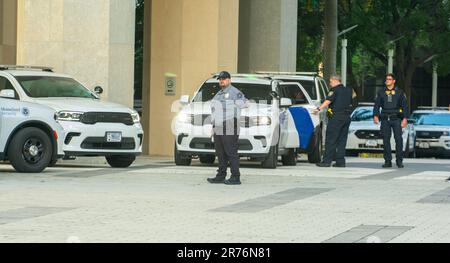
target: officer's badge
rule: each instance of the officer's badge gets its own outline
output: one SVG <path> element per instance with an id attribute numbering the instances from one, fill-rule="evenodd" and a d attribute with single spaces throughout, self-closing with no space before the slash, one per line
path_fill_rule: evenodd
<path id="1" fill-rule="evenodd" d="M 329 97 L 333 95 L 335 93 L 332 91 L 331 90 L 328 94 Z"/>
<path id="2" fill-rule="evenodd" d="M 229 95 L 231 94 L 227 93 L 224 95 L 225 99 L 227 99 L 231 96 Z"/>

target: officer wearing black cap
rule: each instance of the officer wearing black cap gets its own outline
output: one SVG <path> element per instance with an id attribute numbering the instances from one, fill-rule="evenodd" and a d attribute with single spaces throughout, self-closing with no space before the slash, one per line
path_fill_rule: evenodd
<path id="1" fill-rule="evenodd" d="M 341 84 L 341 77 L 333 74 L 330 78 L 330 84 L 332 88 L 325 101 L 321 106 L 317 108 L 316 113 L 328 107 L 327 115 L 329 120 L 326 132 L 325 152 L 322 163 L 315 164 L 320 167 L 330 167 L 334 159 L 337 163 L 332 166 L 336 167 L 346 167 L 345 158 L 345 152 L 348 136 L 348 132 L 351 120 L 350 117 L 352 109 L 353 90 Z"/>
<path id="2" fill-rule="evenodd" d="M 381 121 L 381 132 L 383 136 L 384 154 L 385 163 L 382 168 L 388 168 L 392 167 L 391 138 L 392 131 L 393 130 L 396 147 L 396 161 L 398 168 L 403 168 L 403 147 L 402 128 L 406 128 L 409 115 L 407 101 L 405 93 L 395 85 L 396 79 L 394 74 L 387 74 L 386 79 L 386 88 L 377 93 L 374 109 L 374 123 L 377 124 Z"/>
<path id="3" fill-rule="evenodd" d="M 239 128 L 239 122 L 241 114 L 241 109 L 248 106 L 248 102 L 243 93 L 233 86 L 231 84 L 231 75 L 227 72 L 223 70 L 218 76 L 219 83 L 221 90 L 216 94 L 211 103 L 211 119 L 213 126 L 213 133 L 216 155 L 218 156 L 219 168 L 216 177 L 206 179 L 211 183 L 224 183 L 228 185 L 240 185 L 239 157 L 238 150 L 239 146 L 238 142 L 240 129 Z M 226 180 L 228 164 L 230 165 L 232 174 L 230 179 Z"/>

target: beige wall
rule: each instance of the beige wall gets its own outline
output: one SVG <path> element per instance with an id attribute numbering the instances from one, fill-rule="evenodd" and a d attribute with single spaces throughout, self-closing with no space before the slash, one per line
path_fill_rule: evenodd
<path id="1" fill-rule="evenodd" d="M 161 155 L 168 156 L 173 155 L 174 137 L 171 131 L 171 122 L 175 114 L 171 112 L 171 106 L 174 101 L 178 100 L 181 95 L 186 94 L 192 95 L 202 82 L 214 72 L 225 70 L 237 73 L 238 28 L 239 0 L 191 0 L 187 1 L 179 0 L 152 0 L 151 34 L 150 97 L 150 119 L 149 146 L 151 155 Z M 166 96 L 164 92 L 166 73 L 176 74 L 177 88 L 175 96 Z"/>
<path id="2" fill-rule="evenodd" d="M 0 0 L 0 64 L 15 64 L 16 60 L 16 44 L 17 12 L 17 0 Z"/>
<path id="3" fill-rule="evenodd" d="M 56 71 L 72 75 L 91 89 L 99 84 L 106 91 L 101 97 L 106 100 L 121 103 L 129 106 L 133 106 L 134 58 L 134 23 L 135 17 L 134 0 L 18 0 L 18 51 L 17 63 L 28 65 L 42 65 L 54 67 Z"/>

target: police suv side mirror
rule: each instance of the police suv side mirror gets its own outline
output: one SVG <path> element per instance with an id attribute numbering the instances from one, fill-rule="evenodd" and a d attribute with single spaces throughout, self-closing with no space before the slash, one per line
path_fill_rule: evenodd
<path id="1" fill-rule="evenodd" d="M 94 92 L 98 95 L 102 94 L 104 90 L 103 89 L 102 87 L 98 86 L 97 86 L 94 88 Z"/>
<path id="2" fill-rule="evenodd" d="M 14 99 L 15 97 L 15 91 L 11 89 L 5 89 L 0 91 L 0 97 L 5 98 Z"/>
<path id="3" fill-rule="evenodd" d="M 280 101 L 280 107 L 288 107 L 292 106 L 292 100 L 288 98 L 281 98 Z"/>
<path id="4" fill-rule="evenodd" d="M 190 99 L 189 95 L 183 95 L 182 97 L 181 95 L 180 102 L 182 105 L 186 105 L 189 104 Z"/>

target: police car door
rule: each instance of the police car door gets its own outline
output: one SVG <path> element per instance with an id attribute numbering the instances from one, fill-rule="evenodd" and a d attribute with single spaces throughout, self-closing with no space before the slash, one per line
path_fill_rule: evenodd
<path id="1" fill-rule="evenodd" d="M 280 127 L 281 131 L 279 148 L 296 148 L 307 149 L 311 136 L 313 135 L 315 126 L 311 118 L 310 109 L 314 108 L 314 104 L 310 97 L 303 87 L 298 83 L 285 82 L 280 84 L 279 88 L 281 97 L 289 98 L 292 102 L 292 106 L 281 110 L 280 117 Z"/>

